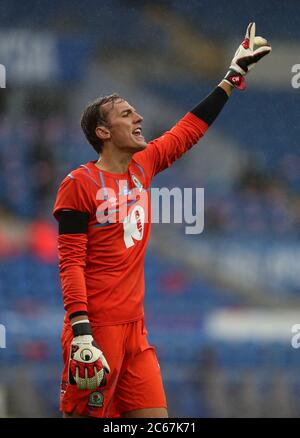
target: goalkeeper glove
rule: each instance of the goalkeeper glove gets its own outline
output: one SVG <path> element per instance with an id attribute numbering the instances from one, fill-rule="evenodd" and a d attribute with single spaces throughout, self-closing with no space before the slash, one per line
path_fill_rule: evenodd
<path id="1" fill-rule="evenodd" d="M 90 325 L 88 320 L 74 322 L 72 326 L 74 337 L 71 346 L 69 365 L 69 382 L 73 385 L 77 384 L 79 389 L 95 390 L 100 386 L 104 386 L 106 383 L 105 375 L 111 371 L 102 351 L 99 348 L 93 339 Z"/>
<path id="2" fill-rule="evenodd" d="M 244 77 L 255 65 L 259 60 L 271 52 L 272 48 L 268 45 L 267 40 L 259 36 L 255 36 L 255 23 L 250 23 L 247 28 L 245 38 L 237 50 L 232 61 L 224 80 L 238 89 L 243 90 L 245 89 L 245 81 Z"/>

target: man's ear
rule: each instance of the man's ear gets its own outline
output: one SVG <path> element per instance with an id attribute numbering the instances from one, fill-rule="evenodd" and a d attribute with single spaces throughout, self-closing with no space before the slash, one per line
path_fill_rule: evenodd
<path id="1" fill-rule="evenodd" d="M 102 125 L 96 127 L 95 132 L 98 138 L 102 140 L 106 140 L 110 138 L 111 134 L 108 128 Z"/>

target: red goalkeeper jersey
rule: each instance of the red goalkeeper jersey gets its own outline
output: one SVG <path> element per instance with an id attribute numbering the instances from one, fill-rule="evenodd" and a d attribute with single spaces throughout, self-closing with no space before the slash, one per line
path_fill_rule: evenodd
<path id="1" fill-rule="evenodd" d="M 148 144 L 146 149 L 134 155 L 126 174 L 111 173 L 98 169 L 93 161 L 81 166 L 69 174 L 60 185 L 53 213 L 57 219 L 60 210 L 74 210 L 88 214 L 88 227 L 87 234 L 59 234 L 59 263 L 66 316 L 79 311 L 87 311 L 91 322 L 95 326 L 112 325 L 134 321 L 143 317 L 144 277 L 144 260 L 147 244 L 150 234 L 150 187 L 152 178 L 159 172 L 168 167 L 202 137 L 209 125 L 191 113 L 187 113 L 171 130 Z"/>

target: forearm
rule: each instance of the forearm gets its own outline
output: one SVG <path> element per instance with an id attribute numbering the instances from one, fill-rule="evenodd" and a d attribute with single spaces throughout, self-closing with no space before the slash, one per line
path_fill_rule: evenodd
<path id="1" fill-rule="evenodd" d="M 195 107 L 190 111 L 193 114 L 210 126 L 218 116 L 227 102 L 232 90 L 231 91 L 232 86 L 222 81 L 214 90 Z"/>
<path id="2" fill-rule="evenodd" d="M 64 307 L 70 319 L 72 318 L 86 319 L 87 315 L 87 298 L 85 278 L 86 255 L 87 245 L 87 217 L 83 213 L 72 211 L 62 211 L 59 216 L 59 235 L 58 239 L 59 261 L 59 266 L 63 295 Z"/>
<path id="3" fill-rule="evenodd" d="M 88 318 L 88 312 L 85 313 L 81 312 L 83 313 L 79 315 L 77 314 L 76 316 L 76 312 L 72 314 L 71 314 L 69 318 L 70 320 L 71 325 L 77 322 L 81 322 L 87 320 Z"/>
<path id="4" fill-rule="evenodd" d="M 70 321 L 72 329 L 74 336 L 92 335 L 92 329 L 87 315 L 83 316 L 70 318 Z"/>
<path id="5" fill-rule="evenodd" d="M 218 86 L 222 88 L 225 91 L 228 96 L 228 98 L 231 94 L 234 88 L 233 85 L 230 84 L 223 80 L 222 80 Z"/>
<path id="6" fill-rule="evenodd" d="M 81 260 L 68 259 L 68 257 L 61 257 L 60 266 L 60 275 L 62 290 L 64 308 L 67 313 L 68 318 L 71 318 L 88 314 L 87 313 L 87 296 L 84 269 L 80 264 L 82 264 Z M 62 264 L 64 266 L 62 269 Z"/>

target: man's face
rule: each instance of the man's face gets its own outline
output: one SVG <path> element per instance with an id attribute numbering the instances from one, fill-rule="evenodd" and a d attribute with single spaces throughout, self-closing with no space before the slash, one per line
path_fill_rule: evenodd
<path id="1" fill-rule="evenodd" d="M 107 111 L 108 129 L 110 133 L 110 141 L 118 148 L 133 153 L 145 149 L 147 145 L 142 134 L 142 125 L 143 117 L 139 115 L 133 107 L 125 100 L 118 100 L 120 101 L 115 101 L 113 105 L 109 102 L 103 106 L 103 110 Z"/>

